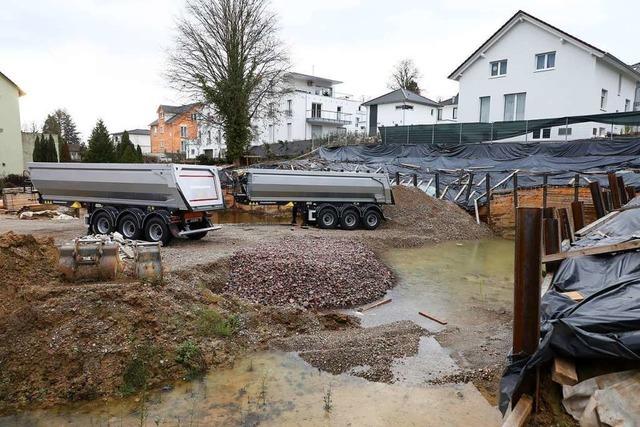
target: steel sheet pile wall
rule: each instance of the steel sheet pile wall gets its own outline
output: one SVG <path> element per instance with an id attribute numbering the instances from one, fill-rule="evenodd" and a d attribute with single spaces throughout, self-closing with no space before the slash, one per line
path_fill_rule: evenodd
<path id="1" fill-rule="evenodd" d="M 541 339 L 538 348 L 530 358 L 515 354 L 510 356 L 502 379 L 500 408 L 504 413 L 512 396 L 528 372 L 532 372 L 538 366 L 556 356 L 570 357 L 576 359 L 617 359 L 640 360 L 640 270 L 640 251 L 630 251 L 568 258 L 563 261 L 556 271 L 549 289 L 541 299 Z M 622 243 L 638 239 L 640 235 L 640 199 L 635 198 L 621 211 L 572 245 L 571 251 Z M 579 292 L 584 299 L 578 302 L 562 293 Z"/>

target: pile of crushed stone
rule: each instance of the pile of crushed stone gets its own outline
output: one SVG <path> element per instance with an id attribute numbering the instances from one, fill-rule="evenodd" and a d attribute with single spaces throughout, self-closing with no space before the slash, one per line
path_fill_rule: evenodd
<path id="1" fill-rule="evenodd" d="M 418 188 L 405 186 L 396 186 L 392 188 L 395 204 L 384 207 L 385 216 L 389 218 L 383 227 L 391 230 L 410 231 L 418 235 L 428 236 L 434 240 L 466 240 L 484 238 L 491 235 L 490 230 L 483 224 L 477 224 L 474 218 L 454 203 L 429 196 Z"/>
<path id="2" fill-rule="evenodd" d="M 253 247 L 237 251 L 230 260 L 231 269 L 228 283 L 223 290 L 253 302 L 271 305 L 281 305 L 294 304 L 309 308 L 341 308 L 357 306 L 381 298 L 394 284 L 392 273 L 366 245 L 359 241 L 322 237 L 303 236 L 305 237 L 290 237 L 270 242 L 266 242 Z"/>

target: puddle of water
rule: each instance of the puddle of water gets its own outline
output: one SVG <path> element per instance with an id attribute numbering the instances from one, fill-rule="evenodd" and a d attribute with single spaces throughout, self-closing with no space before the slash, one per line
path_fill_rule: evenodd
<path id="1" fill-rule="evenodd" d="M 430 381 L 443 376 L 458 373 L 460 369 L 456 362 L 450 357 L 448 351 L 441 346 L 434 337 L 421 337 L 419 345 L 418 353 L 414 356 L 407 357 L 393 360 L 392 371 L 394 375 L 394 382 L 410 386 L 423 386 Z"/>
<path id="2" fill-rule="evenodd" d="M 260 212 L 256 212 L 237 210 L 225 210 L 221 211 L 216 211 L 212 213 L 211 219 L 214 224 L 291 224 L 291 215 L 284 211 L 283 210 L 282 215 L 266 214 Z"/>
<path id="3" fill-rule="evenodd" d="M 243 361 L 231 369 L 213 372 L 200 381 L 180 384 L 170 392 L 152 394 L 144 405 L 131 399 L 117 402 L 96 402 L 79 406 L 29 412 L 10 417 L 0 418 L 0 425 L 23 426 L 121 426 L 147 425 L 152 426 L 256 425 L 279 426 L 306 425 L 310 426 L 343 425 L 385 426 L 394 424 L 424 426 L 459 425 L 499 425 L 500 419 L 498 411 L 490 406 L 472 385 L 444 386 L 417 388 L 375 383 L 351 376 L 326 374 L 314 369 L 293 354 L 267 353 Z M 325 403 L 331 408 L 325 410 Z"/>
<path id="4" fill-rule="evenodd" d="M 361 317 L 363 326 L 374 326 L 400 320 L 411 320 L 434 332 L 441 330 L 445 327 L 418 314 L 420 310 L 448 322 L 448 326 L 463 326 L 476 324 L 478 312 L 471 307 L 478 307 L 494 311 L 511 310 L 513 294 L 513 263 L 514 249 L 512 241 L 495 239 L 476 241 L 448 242 L 428 247 L 393 250 L 385 254 L 385 261 L 395 270 L 400 283 L 388 292 L 385 298 L 392 298 L 392 303 L 384 305 L 363 313 Z"/>

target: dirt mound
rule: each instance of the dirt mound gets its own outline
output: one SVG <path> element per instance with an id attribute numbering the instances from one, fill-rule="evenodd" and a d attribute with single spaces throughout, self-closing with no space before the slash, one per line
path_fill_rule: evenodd
<path id="1" fill-rule="evenodd" d="M 490 236 L 491 232 L 485 225 L 476 223 L 470 215 L 452 202 L 441 200 L 429 196 L 418 188 L 405 186 L 396 186 L 392 188 L 395 205 L 385 206 L 384 211 L 389 220 L 384 227 L 388 229 L 409 231 L 419 235 L 428 236 L 436 240 L 457 240 L 476 239 Z"/>
<path id="2" fill-rule="evenodd" d="M 400 321 L 375 327 L 329 333 L 327 332 L 312 334 L 299 335 L 284 339 L 272 341 L 272 346 L 277 349 L 287 351 L 297 351 L 303 359 L 315 367 L 334 374 L 349 372 L 354 375 L 373 381 L 392 382 L 394 378 L 391 367 L 395 359 L 414 355 L 418 353 L 420 337 L 427 333 L 423 328 L 410 321 Z"/>
<path id="3" fill-rule="evenodd" d="M 360 242 L 343 239 L 308 236 L 304 238 L 288 238 L 260 244 L 254 247 L 239 250 L 232 257 L 230 279 L 223 290 L 258 303 L 280 305 L 295 304 L 312 308 L 337 308 L 357 306 L 381 298 L 393 285 L 392 273 L 367 246 Z"/>

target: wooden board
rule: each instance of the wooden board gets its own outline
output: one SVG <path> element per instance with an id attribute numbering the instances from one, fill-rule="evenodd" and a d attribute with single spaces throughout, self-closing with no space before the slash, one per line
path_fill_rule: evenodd
<path id="1" fill-rule="evenodd" d="M 441 324 L 443 325 L 447 325 L 447 322 L 429 314 L 423 312 L 419 312 L 418 314 L 424 317 Z"/>
<path id="2" fill-rule="evenodd" d="M 27 192 L 28 193 L 8 192 L 3 191 L 3 200 L 4 208 L 10 211 L 17 211 L 25 206 L 31 205 L 38 204 L 37 195 L 38 194 Z"/>
<path id="3" fill-rule="evenodd" d="M 587 234 L 597 227 L 603 224 L 618 215 L 621 211 L 612 211 L 604 216 L 592 222 L 581 229 L 575 232 L 575 236 L 581 237 Z"/>
<path id="4" fill-rule="evenodd" d="M 583 249 L 561 252 L 543 256 L 542 263 L 546 263 L 563 260 L 569 258 L 584 256 L 604 254 L 640 249 L 640 239 L 614 244 L 590 247 Z"/>
<path id="5" fill-rule="evenodd" d="M 356 311 L 363 312 L 364 312 L 382 305 L 392 302 L 392 301 L 391 297 L 387 299 L 381 301 L 375 302 L 366 306 L 360 308 Z"/>
<path id="6" fill-rule="evenodd" d="M 573 361 L 562 357 L 555 357 L 553 362 L 552 371 L 552 380 L 559 384 L 572 386 L 578 383 L 578 378 L 575 365 Z"/>
<path id="7" fill-rule="evenodd" d="M 533 405 L 533 400 L 531 396 L 525 394 L 521 396 L 516 405 L 512 411 L 504 421 L 501 427 L 520 427 L 524 426 L 528 418 L 532 411 Z"/>

